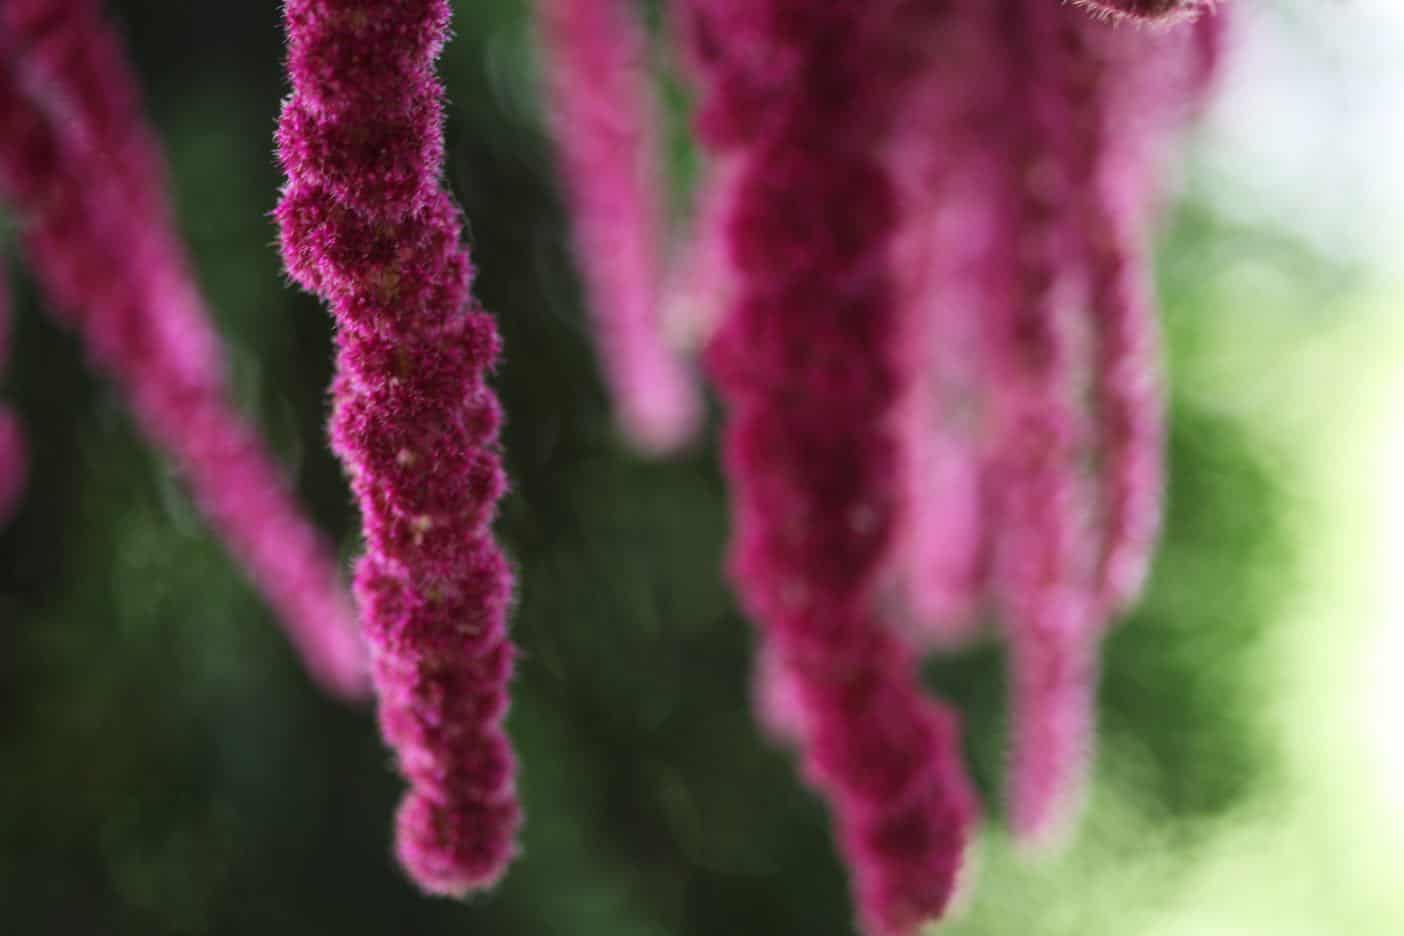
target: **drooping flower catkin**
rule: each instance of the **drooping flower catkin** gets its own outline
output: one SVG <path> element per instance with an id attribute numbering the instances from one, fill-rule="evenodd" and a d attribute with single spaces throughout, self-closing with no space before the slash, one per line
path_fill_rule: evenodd
<path id="1" fill-rule="evenodd" d="M 1003 451 L 1026 454 L 1003 480 L 1010 507 L 1001 526 L 1011 667 L 1011 816 L 1016 833 L 1031 841 L 1047 841 L 1075 814 L 1090 761 L 1099 647 L 1102 634 L 1140 593 L 1157 533 L 1163 492 L 1164 434 L 1157 327 L 1149 280 L 1147 231 L 1158 200 L 1158 159 L 1203 86 L 1214 43 L 1205 41 L 1208 22 L 1177 31 L 1130 30 L 1061 11 L 1051 14 L 1034 0 L 1016 4 L 1005 33 L 1015 62 L 1033 62 L 1036 70 L 1016 80 L 1014 100 L 1024 102 L 1026 152 L 1038 156 L 1025 170 L 1021 247 L 1010 247 L 1028 282 L 1049 286 L 1040 319 L 1049 326 L 1023 370 L 1027 376 L 1052 382 L 1014 407 L 1048 414 L 1058 444 L 1025 445 L 1033 437 L 1015 421 Z M 1091 404 L 1086 410 L 1075 402 L 1084 387 Z M 1037 309 L 1033 294 L 1027 294 L 1027 312 Z M 1044 500 L 1031 496 L 1043 484 Z"/>
<path id="2" fill-rule="evenodd" d="M 957 719 L 920 690 L 911 649 L 881 621 L 877 593 L 902 499 L 891 483 L 897 463 L 892 415 L 908 378 L 896 349 L 898 305 L 890 258 L 898 221 L 895 188 L 880 151 L 896 92 L 905 79 L 898 61 L 880 58 L 898 26 L 893 5 L 815 4 L 792 0 L 697 0 L 691 30 L 705 95 L 701 119 L 705 141 L 738 161 L 736 188 L 725 230 L 735 296 L 709 350 L 709 367 L 729 407 L 725 457 L 736 518 L 729 565 L 746 607 L 762 632 L 772 688 L 783 693 L 780 731 L 795 735 L 807 778 L 828 800 L 865 933 L 905 936 L 943 912 L 955 886 L 974 812 L 973 798 L 960 767 Z"/>
<path id="3" fill-rule="evenodd" d="M 893 558 L 892 607 L 898 626 L 914 640 L 937 649 L 956 647 L 979 636 L 988 581 L 990 542 L 997 522 L 991 510 L 985 425 L 988 394 L 980 364 L 986 281 L 983 268 L 998 232 L 992 196 L 1001 180 L 982 150 L 985 124 L 997 105 L 998 84 L 985 81 L 989 13 L 965 1 L 946 4 L 931 32 L 918 35 L 920 71 L 905 92 L 886 156 L 899 189 L 901 221 L 892 260 L 899 287 L 902 339 L 898 344 L 912 378 L 898 410 L 899 482 L 904 486 L 906 508 L 899 520 L 899 542 Z"/>
<path id="4" fill-rule="evenodd" d="M 22 245 L 52 310 L 81 334 L 93 363 L 123 386 L 139 426 L 168 454 L 190 485 L 194 499 L 273 606 L 313 675 L 330 690 L 353 697 L 366 687 L 365 656 L 329 546 L 297 510 L 282 474 L 255 434 L 230 403 L 214 331 L 167 212 L 159 150 L 142 120 L 135 87 L 116 41 L 91 3 L 84 0 L 15 0 L 0 7 L 6 61 L 0 69 L 0 100 L 7 134 L 0 141 L 0 187 L 20 216 Z"/>
<path id="5" fill-rule="evenodd" d="M 501 411 L 485 377 L 499 356 L 496 325 L 471 297 L 472 266 L 461 242 L 462 216 L 443 186 L 442 89 L 433 71 L 451 17 L 447 0 L 400 0 L 372 5 L 360 0 L 287 0 L 285 10 L 291 90 L 278 129 L 279 156 L 289 179 L 277 210 L 287 271 L 301 286 L 325 298 L 337 322 L 337 361 L 331 434 L 360 504 L 366 543 L 356 581 L 384 734 L 410 787 L 398 814 L 397 856 L 415 881 L 428 892 L 457 895 L 495 883 L 514 854 L 521 816 L 515 790 L 515 760 L 502 728 L 514 655 L 506 631 L 513 575 L 489 528 L 506 484 L 497 447 Z"/>
<path id="6" fill-rule="evenodd" d="M 571 211 L 577 262 L 585 281 L 599 354 L 624 433 L 644 451 L 665 452 L 687 441 L 697 431 L 702 406 L 693 375 L 671 347 L 663 318 L 663 181 L 656 136 L 657 104 L 649 89 L 647 36 L 626 0 L 536 0 L 545 56 L 547 107 Z"/>
<path id="7" fill-rule="evenodd" d="M 1088 419 L 1077 403 L 1076 311 L 1085 300 L 1086 280 L 1080 249 L 1080 218 L 1076 217 L 1075 122 L 1080 116 L 1068 80 L 1061 33 L 1082 19 L 1075 10 L 1037 0 L 1000 0 L 990 36 L 992 70 L 1005 85 L 1004 120 L 990 149 L 1008 153 L 1002 190 L 1005 214 L 987 285 L 990 305 L 986 377 L 992 388 L 1000 526 L 994 584 L 1001 602 L 1010 663 L 1010 815 L 1016 834 L 1029 839 L 1047 838 L 1075 803 L 1087 760 L 1095 661 L 1088 647 L 1094 630 L 1090 583 L 1092 553 L 1088 486 L 1079 466 L 1088 445 Z"/>

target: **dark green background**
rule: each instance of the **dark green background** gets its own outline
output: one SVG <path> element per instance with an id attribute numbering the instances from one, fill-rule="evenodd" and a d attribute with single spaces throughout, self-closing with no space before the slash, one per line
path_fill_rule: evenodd
<path id="1" fill-rule="evenodd" d="M 634 458 L 615 441 L 582 322 L 558 199 L 532 99 L 531 50 L 525 0 L 459 3 L 456 38 L 442 62 L 450 90 L 450 183 L 467 209 L 483 301 L 505 331 L 507 354 L 498 381 L 510 424 L 504 441 L 514 485 L 498 528 L 521 571 L 515 637 L 523 652 L 511 724 L 524 763 L 525 854 L 496 893 L 463 904 L 423 898 L 400 876 L 389 855 L 390 818 L 400 789 L 367 708 L 348 708 L 323 698 L 307 684 L 273 620 L 214 540 L 161 459 L 139 437 L 108 382 L 93 376 L 73 336 L 55 328 L 24 275 L 15 276 L 17 326 L 14 359 L 2 384 L 32 440 L 32 482 L 17 521 L 0 536 L 0 932 L 27 934 L 388 934 L 388 933 L 562 934 L 562 936 L 822 935 L 850 932 L 843 877 L 831 851 L 821 807 L 798 787 L 786 758 L 756 733 L 748 709 L 749 634 L 720 578 L 726 496 L 715 460 L 715 428 L 695 453 L 661 464 Z M 1252 713 L 1265 702 L 1251 677 L 1251 652 L 1292 572 L 1279 521 L 1284 480 L 1256 460 L 1237 429 L 1176 399 L 1168 532 L 1145 605 L 1108 645 L 1099 768 L 1103 776 L 1133 777 L 1139 819 L 1154 828 L 1170 874 L 1193 860 L 1193 845 L 1237 804 L 1272 781 L 1276 760 Z M 283 85 L 275 3 L 129 0 L 115 4 L 148 90 L 148 107 L 168 146 L 182 223 L 226 338 L 239 399 L 274 443 L 320 523 L 339 538 L 344 557 L 355 554 L 357 523 L 321 434 L 329 374 L 329 318 L 314 301 L 285 287 L 268 218 L 279 182 L 270 142 Z M 1173 361 L 1197 355 L 1199 324 L 1213 315 L 1214 275 L 1246 256 L 1291 271 L 1304 305 L 1338 273 L 1270 233 L 1225 227 L 1192 201 L 1179 209 L 1160 266 Z M 967 713 L 969 755 L 993 822 L 998 823 L 1003 722 L 999 657 L 993 648 L 932 665 L 929 681 Z M 980 879 L 980 901 L 1026 901 L 1032 934 L 1087 931 L 1054 910 L 1054 898 L 992 859 Z M 1059 909 L 1096 896 L 1054 888 Z M 1089 848 L 1081 861 L 1112 862 L 1111 852 Z"/>

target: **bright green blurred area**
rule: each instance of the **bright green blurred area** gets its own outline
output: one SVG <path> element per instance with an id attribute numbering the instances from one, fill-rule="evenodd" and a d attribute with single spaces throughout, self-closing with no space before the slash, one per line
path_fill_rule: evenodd
<path id="1" fill-rule="evenodd" d="M 2 389 L 28 423 L 34 473 L 22 514 L 0 539 L 0 929 L 17 934 L 530 934 L 534 936 L 839 936 L 850 932 L 848 902 L 820 809 L 750 723 L 749 634 L 720 577 L 727 518 L 714 441 L 671 463 L 638 461 L 614 440 L 588 346 L 546 148 L 535 116 L 525 0 L 459 3 L 456 38 L 442 64 L 452 95 L 449 180 L 470 216 L 481 299 L 501 320 L 508 351 L 498 382 L 510 419 L 505 443 L 515 487 L 499 525 L 522 578 L 514 633 L 523 653 L 511 722 L 524 764 L 525 854 L 497 892 L 462 905 L 420 897 L 389 857 L 390 818 L 400 788 L 369 712 L 324 700 L 308 685 L 276 627 L 159 459 L 134 434 L 119 396 L 85 369 L 80 346 L 45 317 L 27 279 L 18 278 L 16 351 Z M 1083 828 L 1067 855 L 1036 863 L 1014 854 L 1001 826 L 1002 678 L 994 648 L 931 664 L 930 685 L 961 706 L 988 820 L 967 908 L 942 932 L 1002 936 L 1384 935 L 1404 931 L 1404 748 L 1389 714 L 1404 710 L 1396 580 L 1403 557 L 1404 333 L 1391 309 L 1399 297 L 1357 262 L 1322 251 L 1296 232 L 1215 210 L 1228 176 L 1207 157 L 1165 242 L 1160 269 L 1174 391 L 1172 481 L 1167 534 L 1145 602 L 1107 646 L 1097 781 Z M 183 222 L 225 336 L 240 397 L 295 474 L 303 499 L 352 556 L 356 521 L 321 432 L 329 370 L 329 317 L 282 281 L 268 217 L 279 184 L 270 135 L 282 91 L 277 5 L 128 0 L 118 4 L 172 161 Z"/>

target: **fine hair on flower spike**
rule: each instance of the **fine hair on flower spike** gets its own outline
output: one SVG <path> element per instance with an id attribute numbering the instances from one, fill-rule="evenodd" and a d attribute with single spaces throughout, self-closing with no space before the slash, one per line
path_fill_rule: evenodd
<path id="1" fill-rule="evenodd" d="M 1190 19 L 1212 8 L 1216 0 L 1071 0 L 1077 5 L 1086 7 L 1089 11 L 1113 19 L 1123 19 L 1153 23 L 1168 23 Z"/>
<path id="2" fill-rule="evenodd" d="M 496 324 L 471 298 L 472 271 L 458 208 L 443 187 L 442 88 L 433 70 L 451 18 L 447 0 L 407 0 L 370 9 L 352 0 L 287 0 L 284 7 L 291 86 L 278 129 L 279 156 L 288 178 L 276 212 L 287 271 L 298 284 L 326 300 L 338 326 L 331 434 L 361 508 L 367 549 L 357 565 L 355 589 L 371 654 L 381 729 L 410 788 L 397 817 L 396 853 L 407 872 L 426 892 L 457 896 L 493 885 L 516 853 L 520 810 L 516 797 L 515 758 L 502 728 L 515 653 L 505 631 L 514 576 L 489 527 L 507 483 L 497 451 L 500 405 L 485 380 L 500 353 Z"/>

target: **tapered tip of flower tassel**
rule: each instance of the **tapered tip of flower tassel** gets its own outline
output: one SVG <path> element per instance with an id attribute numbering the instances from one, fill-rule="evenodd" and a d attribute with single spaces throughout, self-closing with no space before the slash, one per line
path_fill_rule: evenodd
<path id="1" fill-rule="evenodd" d="M 805 735 L 806 714 L 803 702 L 793 681 L 785 671 L 772 647 L 762 646 L 757 649 L 752 675 L 752 702 L 758 723 L 769 739 L 777 744 L 787 746 L 797 744 Z"/>
<path id="2" fill-rule="evenodd" d="M 360 635 L 356 612 L 340 583 L 334 579 L 323 588 L 316 590 L 304 597 L 301 615 L 307 623 L 305 634 L 295 636 L 311 676 L 325 690 L 344 699 L 355 700 L 367 698 L 371 691 L 371 685 L 367 651 Z"/>
<path id="3" fill-rule="evenodd" d="M 7 408 L 0 408 L 0 527 L 7 525 L 17 509 L 26 481 L 27 474 L 26 443 L 19 421 L 13 412 Z"/>
<path id="4" fill-rule="evenodd" d="M 621 428 L 635 448 L 647 455 L 666 455 L 682 448 L 695 437 L 701 422 L 702 408 L 694 386 L 679 375 L 675 380 L 674 374 L 657 374 L 647 390 L 641 391 L 623 405 L 620 417 Z"/>
<path id="5" fill-rule="evenodd" d="M 922 773 L 915 789 L 852 816 L 844 833 L 845 853 L 855 875 L 855 889 L 862 932 L 871 936 L 916 936 L 924 927 L 946 918 L 958 894 L 969 884 L 968 854 L 978 812 L 977 799 L 961 758 L 959 718 L 942 704 L 924 704 L 922 721 L 929 732 Z"/>
<path id="6" fill-rule="evenodd" d="M 1014 836 L 1030 855 L 1057 853 L 1067 842 L 1085 801 L 1093 744 L 1093 710 L 1097 680 L 1097 641 L 1092 637 L 1070 636 L 1045 642 L 1019 642 L 1013 647 L 1010 768 L 1009 777 L 1009 822 Z"/>
<path id="7" fill-rule="evenodd" d="M 400 862 L 421 889 L 432 895 L 459 898 L 490 888 L 501 879 L 516 853 L 517 831 L 521 823 L 521 810 L 515 800 L 459 804 L 440 803 L 414 792 L 406 798 L 397 815 L 396 855 Z"/>

